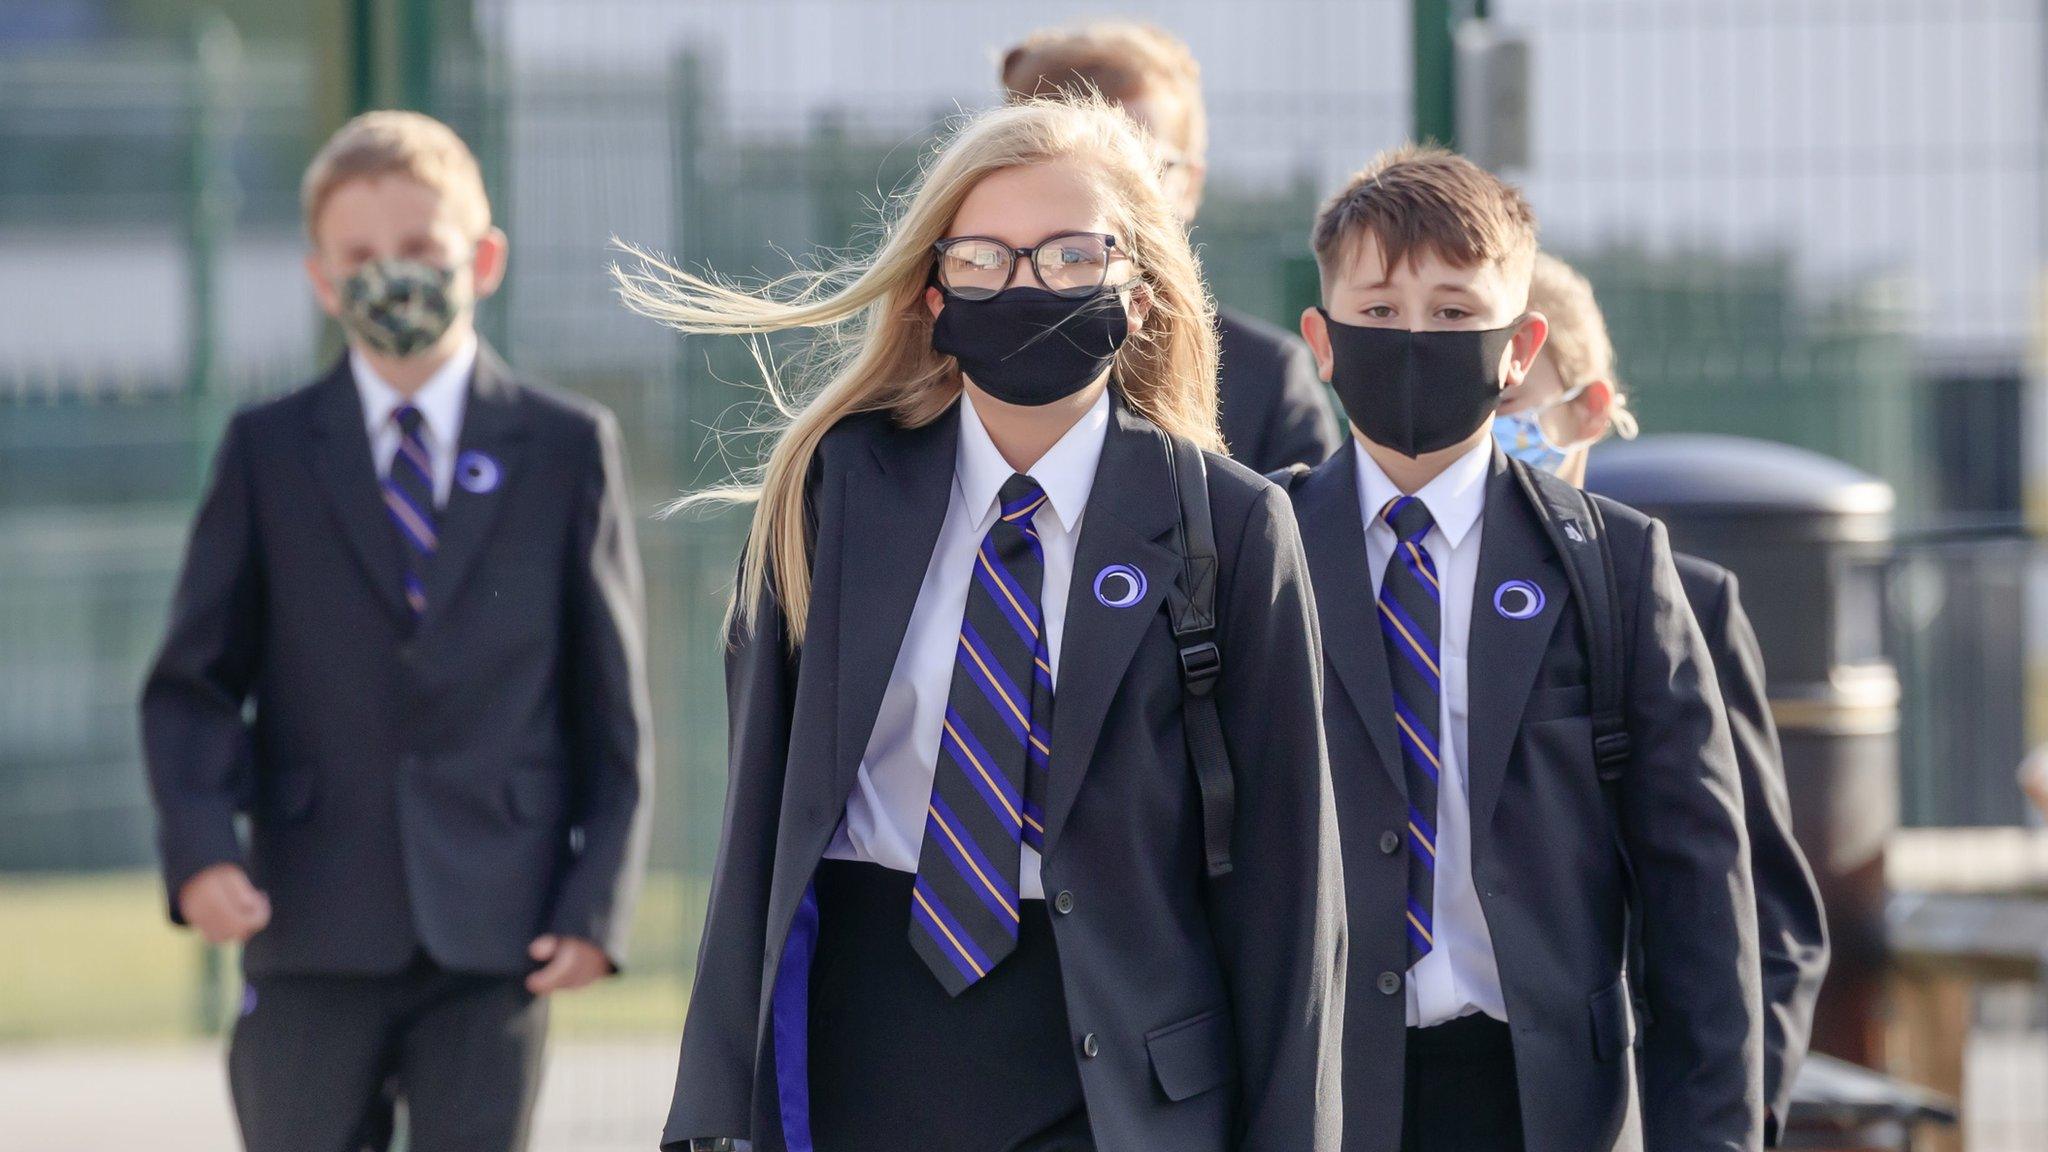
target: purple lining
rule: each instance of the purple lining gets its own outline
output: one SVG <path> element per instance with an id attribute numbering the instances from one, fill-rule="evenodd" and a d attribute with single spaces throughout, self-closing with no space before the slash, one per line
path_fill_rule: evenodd
<path id="1" fill-rule="evenodd" d="M 810 1127 L 808 1077 L 808 999 L 810 974 L 817 942 L 819 913 L 814 884 L 807 887 L 794 916 L 778 968 L 771 1008 L 777 1094 L 787 1152 L 814 1152 Z"/>

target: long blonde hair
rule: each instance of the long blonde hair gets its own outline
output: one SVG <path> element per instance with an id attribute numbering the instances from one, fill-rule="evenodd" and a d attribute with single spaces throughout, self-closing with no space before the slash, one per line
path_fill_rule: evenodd
<path id="1" fill-rule="evenodd" d="M 988 175 L 1013 167 L 1069 160 L 1095 177 L 1120 241 L 1133 258 L 1150 309 L 1118 353 L 1112 375 L 1128 406 L 1166 431 L 1218 451 L 1214 312 L 1184 228 L 1156 184 L 1158 157 L 1140 129 L 1123 113 L 1098 98 L 1030 100 L 964 117 L 929 157 L 870 255 L 790 274 L 752 290 L 710 273 L 692 274 L 636 248 L 637 268 L 611 270 L 626 306 L 683 332 L 758 335 L 797 328 L 815 329 L 821 342 L 794 389 L 784 388 L 771 362 L 757 355 L 778 420 L 767 461 L 737 482 L 690 493 L 676 507 L 715 502 L 756 502 L 733 606 L 750 627 L 769 593 L 779 602 L 792 647 L 801 643 L 811 595 L 804 488 L 818 445 L 837 423 L 857 413 L 887 410 L 902 427 L 920 427 L 943 416 L 963 388 L 956 360 L 931 350 L 932 318 L 923 300 L 934 254 L 966 196 Z"/>

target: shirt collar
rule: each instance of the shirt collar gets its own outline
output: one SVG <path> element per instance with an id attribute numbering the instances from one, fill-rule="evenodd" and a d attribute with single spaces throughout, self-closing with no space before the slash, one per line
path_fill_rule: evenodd
<path id="1" fill-rule="evenodd" d="M 1430 512 L 1435 524 L 1453 548 L 1458 547 L 1480 517 L 1484 507 L 1487 473 L 1494 445 L 1491 437 L 1483 438 L 1414 494 Z M 1360 503 L 1368 525 L 1377 523 L 1380 510 L 1402 493 L 1354 436 L 1352 450 L 1357 462 Z"/>
<path id="2" fill-rule="evenodd" d="M 472 333 L 409 400 L 382 378 L 358 349 L 350 347 L 349 363 L 364 409 L 366 426 L 373 437 L 389 422 L 394 411 L 408 402 L 419 409 L 430 439 L 444 446 L 454 444 L 459 436 L 468 384 L 479 355 L 479 339 Z"/>
<path id="3" fill-rule="evenodd" d="M 1106 388 L 1086 413 L 1026 472 L 1047 494 L 1049 505 L 1064 531 L 1072 532 L 1078 525 L 1089 498 L 1106 437 L 1111 403 Z M 975 409 L 970 396 L 963 392 L 960 404 L 961 431 L 956 459 L 956 479 L 967 508 L 975 515 L 977 526 L 986 529 L 984 521 L 993 515 L 1002 486 L 1015 472 L 994 444 Z"/>

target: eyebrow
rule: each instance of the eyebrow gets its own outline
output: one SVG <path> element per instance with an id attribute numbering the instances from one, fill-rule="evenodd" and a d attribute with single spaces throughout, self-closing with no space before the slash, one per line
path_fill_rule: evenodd
<path id="1" fill-rule="evenodd" d="M 1472 291 L 1471 285 L 1451 282 L 1441 282 L 1429 286 L 1429 290 L 1440 292 L 1453 292 L 1471 295 Z M 1373 283 L 1352 282 L 1351 287 L 1369 291 L 1385 289 L 1392 287 L 1392 282 L 1389 278 Z"/>

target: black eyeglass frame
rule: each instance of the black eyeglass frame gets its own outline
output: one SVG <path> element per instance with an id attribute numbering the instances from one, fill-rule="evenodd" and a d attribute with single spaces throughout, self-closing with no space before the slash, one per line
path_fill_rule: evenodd
<path id="1" fill-rule="evenodd" d="M 1011 246 L 999 238 L 982 235 L 969 235 L 946 238 L 933 244 L 934 260 L 930 275 L 931 283 L 947 297 L 970 301 L 988 300 L 1013 286 L 1020 263 L 1029 263 L 1034 278 L 1040 287 L 1062 298 L 1085 299 L 1111 288 L 1120 290 L 1129 284 L 1109 285 L 1109 267 L 1115 255 L 1130 255 L 1119 247 L 1117 239 L 1113 234 L 1077 230 L 1054 234 L 1032 246 L 1021 248 Z M 1102 240 L 1105 251 L 1101 280 L 1086 289 L 1056 289 L 1047 284 L 1036 260 L 1036 253 L 1047 246 L 1074 237 L 1088 237 Z M 941 259 L 950 247 L 971 241 L 990 244 L 1011 254 L 1011 263 L 1001 287 L 979 295 L 980 289 L 964 292 L 946 284 L 940 274 Z"/>

